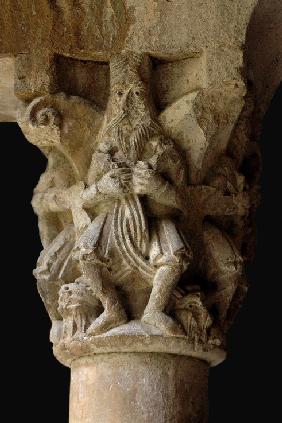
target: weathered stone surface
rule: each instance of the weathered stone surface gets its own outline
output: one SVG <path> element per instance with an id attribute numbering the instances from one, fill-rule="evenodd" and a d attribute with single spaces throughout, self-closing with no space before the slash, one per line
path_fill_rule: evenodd
<path id="1" fill-rule="evenodd" d="M 39 148 L 48 159 L 48 165 L 35 190 L 32 204 L 37 215 L 43 248 L 35 272 L 39 291 L 52 322 L 50 337 L 57 358 L 72 369 L 71 422 L 79 423 L 94 422 L 207 422 L 206 390 L 207 368 L 224 360 L 226 347 L 225 336 L 239 309 L 247 290 L 244 268 L 254 253 L 254 214 L 259 200 L 258 187 L 260 156 L 257 141 L 257 125 L 279 80 L 279 47 L 273 56 L 265 51 L 272 39 L 278 40 L 277 26 L 281 9 L 275 0 L 267 4 L 264 0 L 206 1 L 120 0 L 72 2 L 67 0 L 28 2 L 7 0 L 3 6 L 0 53 L 15 55 L 15 77 L 4 83 L 12 119 L 18 108 L 18 121 L 28 140 Z M 267 31 L 264 14 L 271 17 L 275 7 L 279 9 L 263 48 L 262 63 L 256 59 L 255 21 L 262 24 L 261 40 Z M 10 100 L 12 83 L 22 107 Z M 272 77 L 265 77 L 269 68 Z"/>
<path id="2" fill-rule="evenodd" d="M 17 120 L 17 111 L 20 103 L 14 92 L 14 59 L 6 57 L 0 57 L 0 122 L 12 122 Z"/>
<path id="3" fill-rule="evenodd" d="M 8 36 L 1 39 L 1 53 L 9 52 L 18 53 L 32 50 L 34 43 L 43 47 L 50 46 L 57 52 L 69 56 L 85 58 L 90 58 L 102 54 L 109 55 L 125 47 L 130 49 L 154 52 L 162 52 L 173 57 L 189 52 L 193 55 L 201 49 L 210 48 L 214 50 L 221 58 L 228 52 L 228 60 L 224 59 L 232 74 L 235 70 L 238 59 L 238 47 L 244 39 L 246 27 L 257 0 L 238 0 L 237 2 L 210 0 L 208 2 L 179 0 L 177 4 L 162 0 L 146 0 L 141 3 L 136 0 L 110 0 L 94 2 L 84 1 L 77 3 L 66 0 L 58 0 L 54 1 L 40 0 L 31 4 L 28 0 L 4 0 L 3 3 L 1 27 Z M 172 30 L 177 23 L 178 31 Z"/>
<path id="4" fill-rule="evenodd" d="M 157 106 L 161 109 L 163 109 L 185 95 L 207 87 L 207 76 L 206 74 L 207 70 L 206 57 L 204 53 L 200 53 L 198 57 L 187 58 L 179 61 L 161 62 L 157 61 L 155 64 L 152 77 L 152 82 L 154 89 L 156 98 L 155 99 Z"/>
<path id="5" fill-rule="evenodd" d="M 124 48 L 139 49 L 149 52 L 160 59 L 172 60 L 190 57 L 199 57 L 203 53 L 208 65 L 205 71 L 205 82 L 209 85 L 223 85 L 227 82 L 241 79 L 241 72 L 247 62 L 249 69 L 249 78 L 254 81 L 260 95 L 260 107 L 263 113 L 281 79 L 282 72 L 281 65 L 282 46 L 280 29 L 282 19 L 281 0 L 241 0 L 236 2 L 211 0 L 207 3 L 196 0 L 189 2 L 182 0 L 176 3 L 163 0 L 143 2 L 141 6 L 137 0 L 92 2 L 80 2 L 39 0 L 35 2 L 14 0 L 1 0 L 0 26 L 2 30 L 0 34 L 0 54 L 9 54 L 20 55 L 25 62 L 19 70 L 19 75 L 23 85 L 17 83 L 17 89 L 21 96 L 39 95 L 47 93 L 43 86 L 52 91 L 58 89 L 50 71 L 57 56 L 89 60 L 108 61 L 112 54 Z M 241 47 L 244 43 L 247 25 L 250 19 L 250 24 L 247 34 L 247 46 L 244 59 Z M 92 88 L 81 88 L 84 93 Z M 28 54 L 28 61 L 24 60 L 24 54 Z M 174 31 L 176 22 L 178 30 Z"/>
<path id="6" fill-rule="evenodd" d="M 189 331 L 189 337 L 185 336 L 164 336 L 159 329 L 136 320 L 130 322 L 110 330 L 106 334 L 98 335 L 94 337 L 73 333 L 73 324 L 74 320 L 64 319 L 64 322 L 60 321 L 56 321 L 54 326 L 56 333 L 54 337 L 54 346 L 53 350 L 56 357 L 62 364 L 71 367 L 72 362 L 79 358 L 108 353 L 134 353 L 138 352 L 161 353 L 168 353 L 174 355 L 192 357 L 196 359 L 205 361 L 211 366 L 216 366 L 225 360 L 226 354 L 222 347 L 222 340 L 217 336 L 210 337 L 208 340 L 200 337 L 198 333 L 195 333 L 195 328 L 186 327 Z M 64 336 L 65 323 L 69 323 L 70 330 Z M 182 308 L 182 311 L 187 314 L 187 306 Z M 92 308 L 92 314 L 97 309 L 97 305 Z M 182 320 L 184 325 L 184 316 L 179 316 Z M 79 320 L 85 322 L 85 317 Z M 67 336 L 71 331 L 72 337 Z M 187 322 L 191 324 L 188 317 Z"/>
<path id="7" fill-rule="evenodd" d="M 163 0 L 146 0 L 141 3 L 137 0 L 128 0 L 89 2 L 52 1 L 42 0 L 35 2 L 12 0 L 4 0 L 1 17 L 2 39 L 0 39 L 0 53 L 28 53 L 35 57 L 30 62 L 37 62 L 42 55 L 42 73 L 49 56 L 56 54 L 88 60 L 97 60 L 106 61 L 115 53 L 125 48 L 150 52 L 153 56 L 170 60 L 199 56 L 204 52 L 208 63 L 207 73 L 207 83 L 221 85 L 228 81 L 241 80 L 240 70 L 243 65 L 242 43 L 244 43 L 246 28 L 257 0 L 239 0 L 235 2 L 212 0 L 207 2 L 179 0 L 177 4 Z M 177 31 L 173 30 L 177 23 Z M 38 72 L 36 77 L 41 78 Z"/>
<path id="8" fill-rule="evenodd" d="M 281 29 L 282 23 L 282 5 L 280 0 L 259 0 L 253 14 L 248 28 L 245 54 L 245 58 L 248 69 L 248 77 L 254 84 L 258 100 L 257 106 L 262 117 L 266 111 L 275 92 L 282 80 L 282 33 Z"/>
<path id="9" fill-rule="evenodd" d="M 75 361 L 72 366 L 72 372 L 70 398 L 70 423 L 133 423 L 157 422 L 164 423 L 207 423 L 208 413 L 208 365 L 202 361 L 176 355 L 139 353 L 140 354 L 105 354 Z"/>
<path id="10" fill-rule="evenodd" d="M 108 332 L 112 329 L 135 319 L 157 328 L 162 336 L 188 336 L 188 351 L 199 351 L 193 344 L 195 339 L 201 343 L 200 352 L 224 346 L 224 334 L 231 321 L 228 312 L 237 291 L 244 292 L 243 258 L 240 254 L 252 204 L 250 184 L 239 170 L 239 165 L 248 158 L 245 153 L 237 161 L 228 150 L 232 131 L 243 107 L 244 84 L 234 84 L 223 90 L 199 88 L 186 95 L 182 85 L 175 87 L 171 98 L 176 100 L 159 114 L 152 98 L 163 92 L 165 84 L 155 84 L 153 94 L 149 89 L 156 75 L 173 84 L 179 68 L 190 74 L 189 60 L 172 62 L 168 65 L 154 63 L 147 54 L 127 51 L 113 57 L 110 63 L 110 95 L 106 110 L 77 96 L 68 96 L 63 93 L 46 95 L 32 101 L 18 121 L 28 139 L 40 148 L 49 159 L 49 166 L 35 191 L 33 206 L 38 215 L 41 235 L 44 248 L 35 271 L 39 289 L 58 335 L 58 320 L 67 320 L 75 338 L 91 337 L 80 345 L 93 352 L 91 338 Z M 84 312 L 75 298 L 71 299 L 73 288 L 68 293 L 60 287 L 75 283 L 88 286 L 103 308 L 98 318 L 93 308 L 92 322 L 87 310 L 84 323 L 76 329 L 78 312 L 80 321 Z M 62 330 L 62 338 L 55 341 L 60 352 L 67 350 L 65 334 L 71 342 L 70 330 Z M 225 199 L 218 205 L 218 195 Z M 185 161 L 180 153 L 187 151 Z M 69 88 L 80 89 L 76 83 Z M 173 351 L 181 351 L 181 347 L 174 347 Z M 192 62 L 192 81 L 195 58 Z M 205 223 L 206 216 L 213 220 Z M 106 350 L 113 351 L 110 344 Z"/>

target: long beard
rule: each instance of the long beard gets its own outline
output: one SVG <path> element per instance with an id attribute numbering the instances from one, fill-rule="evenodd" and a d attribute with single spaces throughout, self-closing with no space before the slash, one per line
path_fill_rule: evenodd
<path id="1" fill-rule="evenodd" d="M 141 120 L 137 123 L 133 129 L 129 130 L 128 126 L 124 120 L 128 117 L 124 112 L 112 119 L 107 126 L 104 133 L 107 134 L 112 134 L 117 142 L 118 145 L 121 150 L 126 158 L 130 161 L 134 163 L 141 159 L 142 153 L 145 145 L 148 140 L 153 136 L 161 133 L 161 128 L 160 124 L 151 117 Z"/>

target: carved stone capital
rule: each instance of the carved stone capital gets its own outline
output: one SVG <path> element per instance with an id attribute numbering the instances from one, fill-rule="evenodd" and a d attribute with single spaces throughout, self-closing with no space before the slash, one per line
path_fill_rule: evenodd
<path id="1" fill-rule="evenodd" d="M 254 250 L 254 214 L 259 201 L 260 154 L 257 142 L 255 91 L 246 83 L 243 53 L 247 27 L 257 0 L 186 2 L 143 1 L 108 1 L 103 2 L 79 2 L 71 6 L 66 2 L 41 2 L 46 10 L 46 27 L 53 28 L 51 40 L 40 26 L 41 47 L 29 34 L 25 39 L 26 51 L 16 54 L 16 94 L 21 101 L 18 122 L 27 139 L 41 150 L 48 160 L 47 168 L 35 189 L 32 204 L 37 215 L 43 248 L 34 273 L 39 291 L 52 323 L 50 338 L 56 359 L 72 369 L 70 423 L 149 422 L 164 423 L 207 422 L 207 368 L 220 364 L 226 358 L 226 335 L 238 312 L 248 287 L 244 269 Z M 43 11 L 35 6 L 30 25 L 33 31 Z M 31 49 L 33 41 L 40 49 Z"/>

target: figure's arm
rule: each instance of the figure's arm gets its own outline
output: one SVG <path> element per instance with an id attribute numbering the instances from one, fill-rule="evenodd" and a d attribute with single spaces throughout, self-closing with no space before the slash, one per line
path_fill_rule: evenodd
<path id="1" fill-rule="evenodd" d="M 244 176 L 238 171 L 232 158 L 225 155 L 219 158 L 219 159 L 214 167 L 210 171 L 205 180 L 205 186 L 202 187 L 203 207 L 202 207 L 206 215 L 214 216 L 219 215 L 229 216 L 233 215 L 242 216 L 248 214 L 252 201 L 250 196 L 250 192 L 245 192 L 246 185 Z"/>
<path id="2" fill-rule="evenodd" d="M 238 171 L 232 158 L 226 155 L 222 155 L 218 160 L 213 168 L 209 172 L 205 179 L 205 185 L 215 188 L 223 193 L 232 194 L 236 194 L 244 191 L 245 183 L 245 177 Z"/>
<path id="3" fill-rule="evenodd" d="M 128 187 L 131 176 L 131 170 L 127 168 L 118 168 L 117 164 L 113 161 L 111 156 L 108 151 L 109 147 L 106 140 L 105 142 L 101 144 L 95 153 L 93 154 L 91 163 L 88 174 L 87 182 L 87 186 L 82 195 L 83 207 L 87 208 L 91 208 L 97 204 L 107 200 L 116 198 L 123 194 Z"/>
<path id="4" fill-rule="evenodd" d="M 119 198 L 126 193 L 130 191 L 130 189 L 132 174 L 131 170 L 127 168 L 114 168 L 109 171 L 102 176 L 97 182 L 93 182 L 89 187 L 85 189 L 83 195 L 82 193 L 83 205 L 86 208 L 90 208 L 99 203 L 107 200 Z"/>
<path id="5" fill-rule="evenodd" d="M 148 163 L 138 162 L 133 173 L 133 187 L 135 192 L 139 194 L 146 194 L 161 204 L 181 210 L 183 210 L 184 204 L 183 199 L 183 195 L 186 189 L 185 169 L 181 159 L 177 151 L 170 145 L 159 157 L 157 162 L 156 169 L 152 169 Z"/>
<path id="6" fill-rule="evenodd" d="M 143 162 L 139 162 L 136 166 L 133 173 L 133 189 L 136 194 L 143 195 L 147 195 L 153 199 L 161 204 L 175 208 L 182 209 L 182 204 L 180 196 L 177 192 L 176 188 L 168 181 L 154 170 L 149 168 L 147 164 Z"/>
<path id="7" fill-rule="evenodd" d="M 131 178 L 131 170 L 126 168 L 115 168 L 108 171 L 95 182 L 91 184 L 84 190 L 76 191 L 76 185 L 64 189 L 52 187 L 45 189 L 36 189 L 34 195 L 32 202 L 32 206 L 37 214 L 55 213 L 70 210 L 72 209 L 78 195 L 80 195 L 82 207 L 91 208 L 96 204 L 103 201 L 121 196 L 124 192 L 129 190 L 129 182 Z"/>
<path id="8" fill-rule="evenodd" d="M 183 202 L 180 194 L 174 185 L 164 179 L 165 178 L 160 177 L 159 178 L 160 183 L 158 188 L 151 192 L 151 197 L 159 203 L 167 206 L 175 208 L 181 210 L 183 210 Z"/>
<path id="9" fill-rule="evenodd" d="M 187 186 L 186 193 L 187 204 L 194 204 L 203 216 L 221 216 L 223 215 L 230 216 L 234 215 L 241 216 L 247 215 L 251 206 L 251 199 L 249 193 L 245 192 L 241 192 L 236 194 L 229 194 L 227 195 L 213 187 L 202 185 L 204 186 Z"/>
<path id="10" fill-rule="evenodd" d="M 39 192 L 41 191 L 35 192 L 32 201 L 33 208 L 37 214 L 54 213 L 61 212 L 69 210 L 71 206 L 69 193 L 67 188 L 65 189 L 54 188 L 50 188 L 45 191 Z"/>

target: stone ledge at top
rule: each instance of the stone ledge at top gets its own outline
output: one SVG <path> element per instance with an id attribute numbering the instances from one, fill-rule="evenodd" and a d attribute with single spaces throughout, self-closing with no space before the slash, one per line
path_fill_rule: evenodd
<path id="1" fill-rule="evenodd" d="M 0 122 L 15 122 L 17 119 L 17 109 L 19 108 L 20 102 L 17 98 L 14 93 L 14 59 L 7 57 L 0 58 Z"/>
<path id="2" fill-rule="evenodd" d="M 160 58 L 171 59 L 196 56 L 207 50 L 208 57 L 208 73 L 210 82 L 239 79 L 243 59 L 241 48 L 244 43 L 247 26 L 257 0 L 220 1 L 216 0 L 198 0 L 170 2 L 163 0 L 145 0 L 141 3 L 137 0 L 106 0 L 98 5 L 90 2 L 79 2 L 79 7 L 72 6 L 67 2 L 51 2 L 44 0 L 33 2 L 18 0 L 1 0 L 1 8 L 0 25 L 2 29 L 0 37 L 0 53 L 13 54 L 33 52 L 38 55 L 38 50 L 47 50 L 51 54 L 55 53 L 82 59 L 108 60 L 111 55 L 123 49 L 143 50 Z"/>

